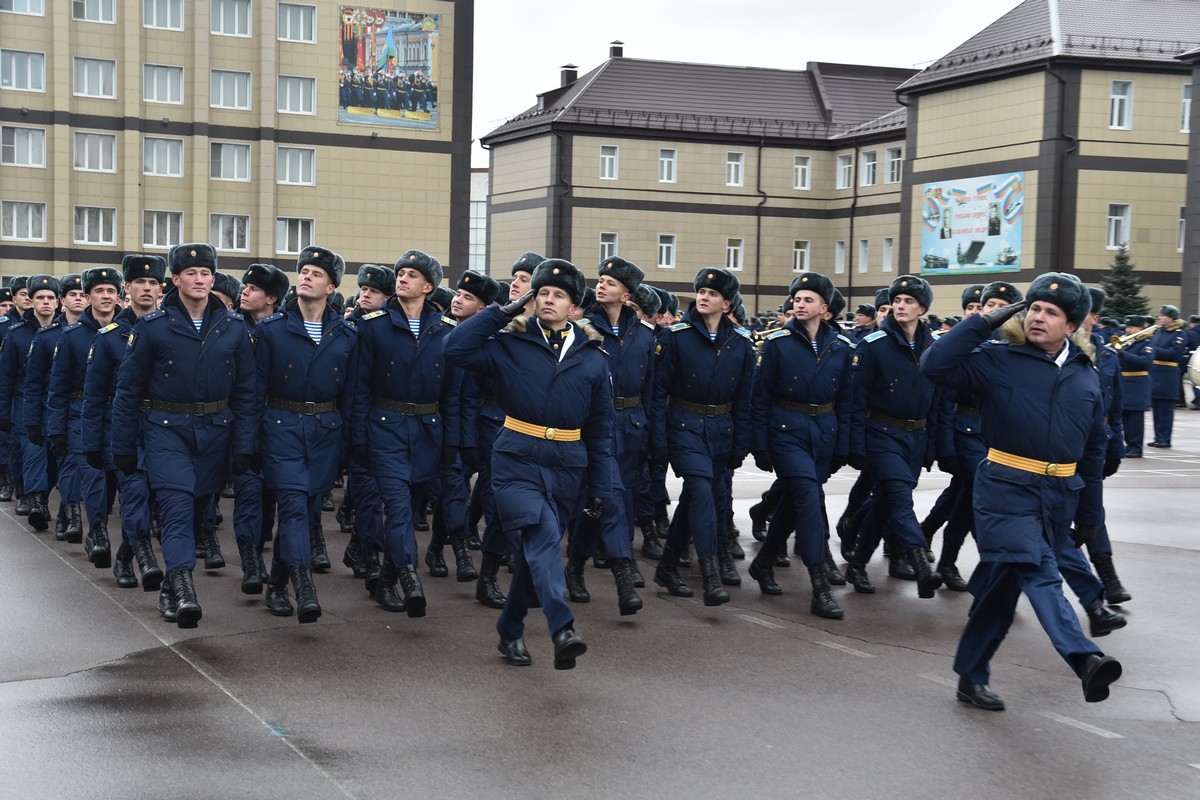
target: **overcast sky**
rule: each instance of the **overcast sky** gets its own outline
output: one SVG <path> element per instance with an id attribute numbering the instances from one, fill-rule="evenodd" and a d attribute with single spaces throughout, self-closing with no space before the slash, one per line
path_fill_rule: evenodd
<path id="1" fill-rule="evenodd" d="M 802 70 L 808 60 L 919 68 L 945 54 L 1019 4 L 1019 0 L 981 0 L 939 4 L 903 3 L 893 0 L 741 0 L 732 3 L 709 0 L 606 0 L 602 2 L 571 2 L 544 0 L 482 0 L 476 3 L 475 66 L 473 129 L 475 166 L 488 166 L 487 153 L 478 146 L 479 138 L 535 103 L 537 94 L 558 87 L 562 64 L 577 64 L 581 75 L 607 59 L 610 41 L 623 40 L 625 57 Z"/>

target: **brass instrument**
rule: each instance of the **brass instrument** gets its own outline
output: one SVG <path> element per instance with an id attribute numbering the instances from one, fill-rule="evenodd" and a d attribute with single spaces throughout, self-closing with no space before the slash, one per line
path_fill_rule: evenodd
<path id="1" fill-rule="evenodd" d="M 1121 351 L 1129 345 L 1134 343 L 1151 337 L 1161 328 L 1161 324 L 1155 324 L 1140 331 L 1122 336 L 1114 335 L 1110 337 L 1109 344 L 1114 350 Z"/>

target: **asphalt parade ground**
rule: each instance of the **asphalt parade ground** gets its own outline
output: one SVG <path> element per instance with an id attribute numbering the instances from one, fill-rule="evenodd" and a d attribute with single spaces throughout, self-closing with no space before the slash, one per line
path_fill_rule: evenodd
<path id="1" fill-rule="evenodd" d="M 881 555 L 867 567 L 880 593 L 870 596 L 834 587 L 847 618 L 833 622 L 810 615 L 808 577 L 798 559 L 775 574 L 785 594 L 765 598 L 745 573 L 729 605 L 706 609 L 700 599 L 673 599 L 649 582 L 654 562 L 643 562 L 645 608 L 635 616 L 619 617 L 611 574 L 588 567 L 592 603 L 575 607 L 578 627 L 590 646 L 574 671 L 555 671 L 543 616 L 533 610 L 526 635 L 534 666 L 510 668 L 496 652 L 495 614 L 473 600 L 474 584 L 422 576 L 430 607 L 424 620 L 384 612 L 339 562 L 347 537 L 324 515 L 334 571 L 316 578 L 324 616 L 312 626 L 269 616 L 260 597 L 244 597 L 230 523 L 232 500 L 222 500 L 225 569 L 196 575 L 204 620 L 191 632 L 160 621 L 153 593 L 117 588 L 111 572 L 89 565 L 81 548 L 32 531 L 10 503 L 0 505 L 0 800 L 47 798 L 579 798 L 814 797 L 827 794 L 865 798 L 1200 798 L 1200 507 L 1200 411 L 1177 410 L 1173 449 L 1148 449 L 1106 482 L 1106 505 L 1117 570 L 1134 599 L 1120 608 L 1129 625 L 1096 642 L 1125 666 L 1108 702 L 1089 704 L 1025 603 L 993 663 L 992 688 L 1004 698 L 1008 710 L 992 714 L 955 702 L 952 657 L 971 597 L 942 590 L 931 600 L 918 599 L 914 583 L 888 578 Z M 748 509 L 772 478 L 748 465 L 734 476 L 735 510 L 743 548 L 753 557 Z M 856 473 L 846 468 L 826 486 L 830 518 L 839 516 Z M 931 506 L 949 476 L 928 473 L 915 494 L 919 516 Z M 966 575 L 976 562 L 970 543 L 958 563 Z M 694 567 L 683 572 L 694 587 L 701 583 Z"/>

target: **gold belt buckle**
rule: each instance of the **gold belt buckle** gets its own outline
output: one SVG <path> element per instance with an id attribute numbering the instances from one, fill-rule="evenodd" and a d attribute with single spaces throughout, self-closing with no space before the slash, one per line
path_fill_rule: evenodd
<path id="1" fill-rule="evenodd" d="M 544 438 L 548 440 L 555 440 L 557 432 L 555 428 L 551 427 L 547 427 L 544 434 Z"/>
<path id="2" fill-rule="evenodd" d="M 1055 463 L 1048 463 L 1045 469 L 1045 474 L 1048 476 L 1057 476 L 1059 464 Z"/>

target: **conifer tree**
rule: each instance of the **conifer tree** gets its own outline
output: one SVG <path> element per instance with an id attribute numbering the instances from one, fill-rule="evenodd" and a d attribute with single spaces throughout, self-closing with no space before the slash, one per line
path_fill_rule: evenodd
<path id="1" fill-rule="evenodd" d="M 1101 280 L 1101 288 L 1106 292 L 1105 315 L 1114 317 L 1123 322 L 1124 317 L 1131 314 L 1146 314 L 1149 309 L 1149 301 L 1140 293 L 1144 282 L 1134 276 L 1134 265 L 1131 261 L 1126 247 L 1121 245 L 1114 258 L 1110 273 Z"/>

